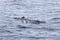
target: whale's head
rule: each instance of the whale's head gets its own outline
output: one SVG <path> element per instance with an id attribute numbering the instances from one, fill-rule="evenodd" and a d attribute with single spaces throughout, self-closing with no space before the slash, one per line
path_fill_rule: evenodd
<path id="1" fill-rule="evenodd" d="M 23 15 L 21 18 L 25 18 Z"/>

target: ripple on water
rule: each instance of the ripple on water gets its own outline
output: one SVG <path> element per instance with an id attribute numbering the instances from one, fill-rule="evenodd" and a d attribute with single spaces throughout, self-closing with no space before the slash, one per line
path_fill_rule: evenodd
<path id="1" fill-rule="evenodd" d="M 19 25 L 17 25 L 18 28 L 23 29 L 28 29 L 39 30 L 50 31 L 58 31 L 59 29 L 47 27 L 37 28 L 25 26 Z"/>
<path id="2" fill-rule="evenodd" d="M 53 17 L 50 21 L 54 24 L 60 24 L 60 18 L 56 17 L 54 19 Z"/>
<path id="3" fill-rule="evenodd" d="M 9 30 L 4 29 L 0 29 L 0 33 L 14 33 Z"/>
<path id="4" fill-rule="evenodd" d="M 1 26 L 0 29 L 0 33 L 14 33 L 12 32 L 11 31 L 6 29 L 7 27 L 7 25 L 3 25 L 5 26 Z"/>
<path id="5" fill-rule="evenodd" d="M 48 31 L 58 31 L 58 29 L 47 27 L 49 28 L 42 28 Z"/>
<path id="6" fill-rule="evenodd" d="M 30 28 L 30 27 L 19 25 L 17 25 L 18 28 L 22 28 L 25 29 Z"/>
<path id="7" fill-rule="evenodd" d="M 27 37 L 27 38 L 38 39 L 43 39 L 52 38 L 50 37 Z"/>
<path id="8" fill-rule="evenodd" d="M 50 19 L 52 20 L 60 20 L 60 18 L 56 17 L 54 18 Z"/>

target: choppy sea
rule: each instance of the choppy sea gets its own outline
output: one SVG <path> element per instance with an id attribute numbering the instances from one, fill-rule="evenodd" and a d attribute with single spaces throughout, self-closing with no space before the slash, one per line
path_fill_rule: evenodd
<path id="1" fill-rule="evenodd" d="M 0 0 L 0 40 L 60 40 L 60 0 Z M 43 24 L 43 23 L 38 25 L 34 24 L 21 23 L 21 21 L 19 20 L 15 20 L 14 17 L 20 17 L 25 16 L 27 18 L 36 20 L 34 19 L 38 20 L 47 22 Z"/>

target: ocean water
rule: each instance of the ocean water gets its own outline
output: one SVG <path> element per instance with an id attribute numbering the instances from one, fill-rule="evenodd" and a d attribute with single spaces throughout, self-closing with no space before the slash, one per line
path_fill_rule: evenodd
<path id="1" fill-rule="evenodd" d="M 60 40 L 60 0 L 0 0 L 0 40 Z M 45 21 L 47 23 L 35 24 L 22 23 L 20 22 L 22 21 L 13 19 L 17 17 L 21 17 L 24 16 L 27 18 L 35 20 Z"/>

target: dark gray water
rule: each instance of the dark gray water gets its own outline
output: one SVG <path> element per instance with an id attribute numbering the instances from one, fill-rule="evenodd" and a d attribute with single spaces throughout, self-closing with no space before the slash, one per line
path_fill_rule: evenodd
<path id="1" fill-rule="evenodd" d="M 0 40 L 60 40 L 60 0 L 0 0 Z M 26 16 L 26 18 L 33 19 L 42 20 L 40 21 L 44 21 L 47 23 L 43 24 L 38 24 L 40 25 L 33 24 L 29 24 L 23 23 L 22 24 L 20 20 L 15 20 L 14 17 L 21 17 L 22 16 Z"/>

